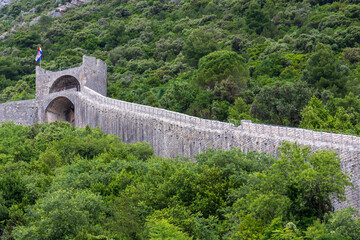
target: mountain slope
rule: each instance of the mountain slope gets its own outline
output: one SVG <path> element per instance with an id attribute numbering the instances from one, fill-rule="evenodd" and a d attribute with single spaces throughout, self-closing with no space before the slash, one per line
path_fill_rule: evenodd
<path id="1" fill-rule="evenodd" d="M 172 1 L 95 0 L 77 7 L 67 9 L 62 16 L 55 18 L 45 15 L 66 1 L 39 1 L 19 1 L 1 9 L 0 30 L 5 31 L 17 24 L 28 22 L 40 15 L 39 23 L 32 25 L 25 25 L 10 33 L 0 43 L 3 56 L 0 60 L 0 79 L 1 98 L 5 100 L 31 97 L 34 86 L 34 58 L 38 44 L 42 44 L 44 54 L 43 67 L 54 70 L 80 63 L 82 54 L 95 56 L 106 61 L 108 65 L 108 95 L 115 98 L 169 109 L 201 117 L 221 120 L 236 119 L 247 119 L 269 123 L 346 132 L 359 134 L 360 102 L 358 96 L 360 92 L 359 73 L 360 49 L 359 1 L 286 1 L 232 0 L 212 1 L 208 0 Z M 316 105 L 311 105 L 310 99 L 313 95 L 322 101 Z M 19 9 L 25 12 L 35 9 L 33 13 L 21 15 Z"/>

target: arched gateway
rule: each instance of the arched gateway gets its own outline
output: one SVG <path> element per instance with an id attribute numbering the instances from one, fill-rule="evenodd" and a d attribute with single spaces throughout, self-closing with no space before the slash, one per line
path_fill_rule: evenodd
<path id="1" fill-rule="evenodd" d="M 66 121 L 73 125 L 74 125 L 75 121 L 75 107 L 74 105 L 68 98 L 64 97 L 58 97 L 51 101 L 50 103 L 47 107 L 45 111 L 45 121 L 48 123 L 56 121 Z"/>
<path id="2" fill-rule="evenodd" d="M 49 92 L 50 93 L 58 92 L 71 89 L 76 89 L 74 90 L 80 91 L 80 84 L 78 80 L 73 76 L 69 75 L 66 75 L 59 77 L 52 85 Z"/>

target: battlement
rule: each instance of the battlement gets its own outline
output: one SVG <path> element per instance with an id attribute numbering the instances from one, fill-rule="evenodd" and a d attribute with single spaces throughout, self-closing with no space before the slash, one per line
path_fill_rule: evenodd
<path id="1" fill-rule="evenodd" d="M 79 92 L 83 86 L 85 86 L 99 93 L 104 96 L 106 96 L 107 86 L 107 65 L 102 60 L 87 56 L 83 56 L 83 62 L 81 66 L 74 68 L 56 72 L 51 71 L 43 69 L 38 66 L 36 68 L 36 99 L 41 99 L 48 96 L 49 94 L 60 91 L 72 88 L 76 88 Z"/>

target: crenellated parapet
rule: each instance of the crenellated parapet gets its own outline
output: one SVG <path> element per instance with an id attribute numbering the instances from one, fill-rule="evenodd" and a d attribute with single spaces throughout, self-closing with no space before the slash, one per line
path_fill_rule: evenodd
<path id="1" fill-rule="evenodd" d="M 38 66 L 36 68 L 36 99 L 41 99 L 48 96 L 49 94 L 70 89 L 75 88 L 80 92 L 81 87 L 87 87 L 95 91 L 104 96 L 106 96 L 107 84 L 107 67 L 105 63 L 101 60 L 93 57 L 83 56 L 83 61 L 82 65 L 78 67 L 56 72 L 50 71 L 43 69 Z"/>

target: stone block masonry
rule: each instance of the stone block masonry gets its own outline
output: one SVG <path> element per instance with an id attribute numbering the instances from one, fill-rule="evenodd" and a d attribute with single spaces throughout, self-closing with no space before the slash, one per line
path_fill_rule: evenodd
<path id="1" fill-rule="evenodd" d="M 75 125 L 81 127 L 88 125 L 92 127 L 98 127 L 107 133 L 119 136 L 124 142 L 133 143 L 140 141 L 146 141 L 153 147 L 156 155 L 166 157 L 184 156 L 190 158 L 208 148 L 229 150 L 234 147 L 240 148 L 245 152 L 253 151 L 264 152 L 277 156 L 279 147 L 283 141 L 287 141 L 309 146 L 314 150 L 326 149 L 338 152 L 343 170 L 351 175 L 355 190 L 347 189 L 347 195 L 348 201 L 343 203 L 335 203 L 335 207 L 339 209 L 351 205 L 360 210 L 360 181 L 359 177 L 360 169 L 360 138 L 346 135 L 316 132 L 309 130 L 251 123 L 250 121 L 242 121 L 240 126 L 236 127 L 232 124 L 211 120 L 202 119 L 162 109 L 126 102 L 105 97 L 106 89 L 106 65 L 100 60 L 84 56 L 83 66 L 59 72 L 50 72 L 43 69 L 37 68 L 36 76 L 37 92 L 35 100 L 23 101 L 0 104 L 0 121 L 13 121 L 19 124 L 28 125 L 38 122 L 50 122 L 54 120 L 66 120 Z"/>
<path id="2" fill-rule="evenodd" d="M 38 110 L 34 100 L 24 100 L 26 101 L 21 101 L 11 102 L 0 104 L 0 122 L 5 121 L 12 121 L 17 124 L 26 125 L 34 124 L 38 121 L 37 114 Z"/>

